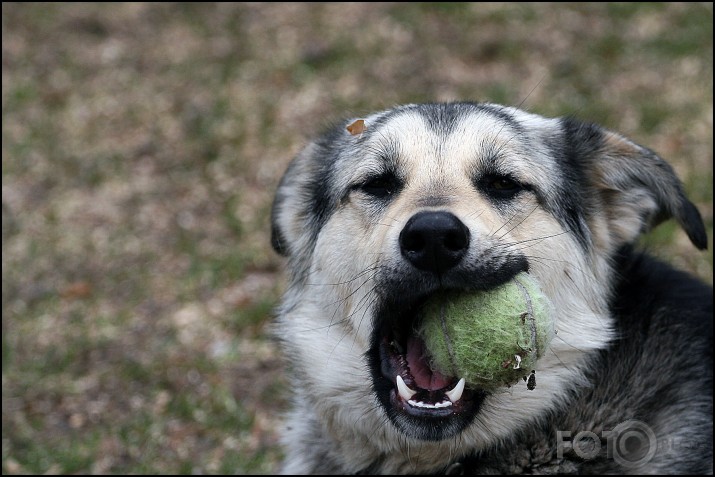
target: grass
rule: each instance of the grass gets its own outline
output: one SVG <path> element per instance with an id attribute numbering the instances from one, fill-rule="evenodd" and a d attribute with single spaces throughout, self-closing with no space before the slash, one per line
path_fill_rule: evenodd
<path id="1" fill-rule="evenodd" d="M 282 413 L 290 398 L 278 350 L 267 330 L 282 288 L 282 260 L 269 249 L 269 216 L 272 194 L 289 160 L 309 138 L 336 118 L 414 101 L 468 99 L 517 104 L 544 115 L 571 114 L 606 125 L 659 152 L 673 164 L 712 232 L 712 5 L 667 3 L 507 4 L 426 3 L 422 4 L 25 4 L 3 3 L 2 160 L 2 333 L 3 344 L 2 473 L 274 473 L 282 456 L 278 441 Z M 712 283 L 712 252 L 698 253 L 673 223 L 656 228 L 642 243 L 649 249 Z"/>

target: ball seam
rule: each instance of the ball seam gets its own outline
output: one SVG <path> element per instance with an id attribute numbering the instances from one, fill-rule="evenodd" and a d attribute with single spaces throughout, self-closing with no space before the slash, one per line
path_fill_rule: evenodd
<path id="1" fill-rule="evenodd" d="M 537 329 L 536 322 L 531 299 L 530 295 L 528 291 L 524 285 L 515 277 L 513 280 L 518 287 L 519 287 L 523 294 L 527 305 L 527 312 L 529 319 L 531 331 L 531 337 L 536 357 L 538 357 L 539 353 L 537 337 Z"/>

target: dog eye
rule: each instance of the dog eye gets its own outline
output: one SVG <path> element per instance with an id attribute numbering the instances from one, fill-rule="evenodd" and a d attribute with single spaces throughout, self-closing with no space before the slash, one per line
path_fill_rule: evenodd
<path id="1" fill-rule="evenodd" d="M 514 181 L 508 178 L 504 177 L 499 177 L 501 178 L 496 178 L 491 181 L 489 185 L 492 189 L 500 191 L 510 191 L 519 188 L 519 185 Z"/>
<path id="2" fill-rule="evenodd" d="M 498 199 L 509 199 L 515 196 L 526 187 L 515 180 L 507 176 L 497 175 L 490 175 L 485 177 L 480 181 L 483 189 L 488 194 Z"/>
<path id="3" fill-rule="evenodd" d="M 375 177 L 369 179 L 357 187 L 362 191 L 377 198 L 385 198 L 390 196 L 399 189 L 399 184 L 397 179 L 390 174 L 386 174 Z"/>

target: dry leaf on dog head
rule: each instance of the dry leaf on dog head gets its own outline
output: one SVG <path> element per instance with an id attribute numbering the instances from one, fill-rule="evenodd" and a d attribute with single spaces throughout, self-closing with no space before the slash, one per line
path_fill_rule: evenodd
<path id="1" fill-rule="evenodd" d="M 357 135 L 363 133 L 366 128 L 364 119 L 358 119 L 346 128 L 351 135 Z"/>

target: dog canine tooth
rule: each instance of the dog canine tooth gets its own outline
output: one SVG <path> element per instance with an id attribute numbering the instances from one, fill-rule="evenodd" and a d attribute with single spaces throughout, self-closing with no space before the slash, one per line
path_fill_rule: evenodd
<path id="1" fill-rule="evenodd" d="M 397 374 L 396 379 L 398 391 L 400 395 L 405 401 L 409 401 L 416 393 L 416 391 L 410 389 L 406 384 L 401 376 Z"/>
<path id="2" fill-rule="evenodd" d="M 465 384 L 465 379 L 461 378 L 455 387 L 451 390 L 445 393 L 451 402 L 454 403 L 461 399 L 464 390 Z"/>

